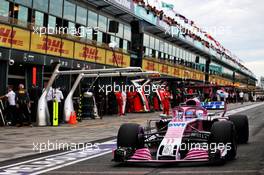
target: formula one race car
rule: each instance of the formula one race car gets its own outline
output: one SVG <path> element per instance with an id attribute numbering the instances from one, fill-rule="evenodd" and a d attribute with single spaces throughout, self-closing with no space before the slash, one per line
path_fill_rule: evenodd
<path id="1" fill-rule="evenodd" d="M 167 163 L 190 162 L 206 162 L 214 164 L 222 164 L 227 160 L 231 160 L 235 158 L 237 150 L 237 143 L 248 143 L 249 132 L 248 119 L 246 115 L 234 115 L 225 117 L 226 110 L 226 106 L 225 102 L 200 102 L 196 99 L 191 99 L 184 104 L 173 109 L 173 115 L 170 117 L 161 116 L 161 119 L 148 121 L 148 125 L 144 128 L 137 124 L 130 123 L 126 123 L 121 126 L 118 132 L 117 139 L 117 149 L 113 151 L 114 159 L 112 159 L 116 162 L 131 163 Z M 209 110 L 221 110 L 222 113 L 217 112 L 209 113 Z"/>

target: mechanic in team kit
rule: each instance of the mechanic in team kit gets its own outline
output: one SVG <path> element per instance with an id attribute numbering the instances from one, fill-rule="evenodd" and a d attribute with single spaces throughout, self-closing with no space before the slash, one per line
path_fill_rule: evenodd
<path id="1" fill-rule="evenodd" d="M 18 126 L 27 125 L 33 126 L 32 125 L 31 117 L 30 104 L 30 100 L 29 95 L 25 88 L 23 84 L 19 84 L 18 89 L 17 93 L 16 91 L 16 97 L 17 107 L 19 118 L 18 116 L 19 121 Z"/>
<path id="2" fill-rule="evenodd" d="M 168 85 L 165 89 L 164 94 L 164 98 L 162 104 L 163 102 L 163 114 L 169 115 L 170 105 L 170 101 L 172 98 L 172 96 L 170 92 L 169 93 L 169 88 Z"/>

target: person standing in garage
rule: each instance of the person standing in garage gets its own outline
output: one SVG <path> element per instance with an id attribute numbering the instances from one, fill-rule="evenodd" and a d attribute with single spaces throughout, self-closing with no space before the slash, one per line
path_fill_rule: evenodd
<path id="1" fill-rule="evenodd" d="M 8 100 L 7 113 L 7 118 L 8 122 L 12 122 L 10 124 L 11 126 L 15 126 L 17 124 L 17 120 L 16 111 L 17 113 L 16 106 L 16 95 L 14 91 L 13 90 L 13 86 L 9 86 L 8 89 L 8 93 L 5 95 L 0 97 L 0 101 L 2 99 L 6 99 Z"/>
<path id="2" fill-rule="evenodd" d="M 31 114 L 30 106 L 31 108 L 29 94 L 27 92 L 24 88 L 24 86 L 23 84 L 19 84 L 18 90 L 16 94 L 16 103 L 18 110 L 19 119 L 21 122 L 20 121 L 21 126 L 23 124 L 28 125 L 32 125 Z"/>

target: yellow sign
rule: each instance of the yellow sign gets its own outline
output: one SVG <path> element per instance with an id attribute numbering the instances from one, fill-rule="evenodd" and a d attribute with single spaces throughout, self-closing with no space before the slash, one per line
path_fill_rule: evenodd
<path id="1" fill-rule="evenodd" d="M 29 51 L 29 46 L 30 32 L 28 31 L 17 28 L 13 28 L 13 33 L 12 44 L 12 48 L 23 50 Z"/>
<path id="2" fill-rule="evenodd" d="M 173 67 L 171 66 L 169 66 L 169 71 L 168 75 L 173 76 Z"/>
<path id="3" fill-rule="evenodd" d="M 95 61 L 98 57 L 98 52 L 95 47 L 90 46 L 88 45 L 77 43 L 75 43 L 75 52 L 74 56 L 76 59 L 85 60 L 91 62 L 95 62 Z"/>
<path id="4" fill-rule="evenodd" d="M 96 63 L 105 64 L 105 56 L 106 52 L 105 49 L 97 48 L 97 52 Z"/>
<path id="5" fill-rule="evenodd" d="M 35 52 L 39 53 L 65 57 L 66 58 L 75 58 L 80 60 L 94 62 L 102 64 L 106 64 L 115 66 L 124 67 L 130 67 L 130 55 L 125 54 L 117 52 L 113 52 L 102 48 L 98 48 L 89 45 L 71 41 L 64 39 L 59 38 L 52 36 L 42 35 L 22 29 L 15 27 L 11 27 L 7 25 L 0 24 L 0 46 L 22 50 Z M 159 70 L 158 63 L 152 62 L 147 62 L 143 64 L 149 64 L 149 63 L 153 64 L 153 70 L 157 71 Z"/>
<path id="6" fill-rule="evenodd" d="M 169 73 L 169 66 L 164 64 L 159 64 L 159 72 L 162 74 L 168 75 Z"/>
<path id="7" fill-rule="evenodd" d="M 63 47 L 63 42 L 61 41 L 62 40 L 54 37 L 48 36 L 50 37 L 48 37 L 46 42 L 44 42 L 42 47 L 45 48 L 46 48 L 47 52 L 47 54 L 58 56 L 60 56 L 62 52 L 68 52 L 64 50 Z"/>
<path id="8" fill-rule="evenodd" d="M 13 35 L 12 28 L 8 26 L 0 24 L 0 46 L 9 47 L 11 47 L 12 37 Z"/>
<path id="9" fill-rule="evenodd" d="M 130 56 L 128 55 L 123 54 L 123 58 L 122 67 L 129 67 L 130 65 Z"/>
<path id="10" fill-rule="evenodd" d="M 172 70 L 172 75 L 175 77 L 179 78 L 180 76 L 180 69 L 176 67 L 173 67 Z"/>
<path id="11" fill-rule="evenodd" d="M 144 59 L 143 58 L 142 65 L 143 70 L 148 71 L 158 71 L 158 63 Z"/>
<path id="12" fill-rule="evenodd" d="M 44 35 L 40 35 L 35 33 L 31 33 L 31 46 L 30 50 L 34 52 L 42 53 L 46 53 L 46 45 L 45 47 L 46 39 L 47 37 Z"/>
<path id="13" fill-rule="evenodd" d="M 72 41 L 64 40 L 63 38 L 62 42 L 63 46 L 62 44 L 62 48 L 61 52 L 62 51 L 61 55 L 62 57 L 73 58 L 73 51 L 74 43 Z"/>
<path id="14" fill-rule="evenodd" d="M 120 67 L 123 65 L 123 56 L 122 54 L 117 52 L 107 51 L 106 54 L 106 64 L 111 65 L 117 66 L 117 64 L 119 68 Z"/>
<path id="15" fill-rule="evenodd" d="M 97 47 L 89 46 L 91 45 L 87 45 L 83 48 L 82 52 L 83 50 L 83 54 L 86 58 L 86 61 L 92 62 L 96 62 L 94 61 L 96 60 L 98 56 L 98 52 L 96 48 Z"/>
<path id="16" fill-rule="evenodd" d="M 85 52 L 83 51 L 85 47 L 85 44 L 82 44 L 75 42 L 75 47 L 74 58 L 81 60 L 85 60 L 86 59 Z"/>

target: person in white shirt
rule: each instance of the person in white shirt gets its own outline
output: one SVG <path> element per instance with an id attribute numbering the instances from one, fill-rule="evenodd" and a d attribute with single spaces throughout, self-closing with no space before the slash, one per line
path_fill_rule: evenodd
<path id="1" fill-rule="evenodd" d="M 16 94 L 13 90 L 13 88 L 14 87 L 10 86 L 8 88 L 8 93 L 5 95 L 0 97 L 0 99 L 7 99 L 8 103 L 7 110 L 7 119 L 9 124 L 9 120 L 11 123 L 10 125 L 15 126 L 17 123 L 17 118 L 16 114 L 17 110 L 16 105 Z"/>
<path id="2" fill-rule="evenodd" d="M 244 94 L 242 90 L 239 94 L 239 96 L 241 104 L 243 104 L 244 100 Z"/>
<path id="3" fill-rule="evenodd" d="M 63 109 L 62 100 L 64 100 L 64 97 L 62 91 L 61 92 L 60 87 L 59 87 L 55 89 L 53 89 L 54 99 L 57 100 L 58 104 L 58 113 L 59 123 L 63 122 Z"/>
<path id="4" fill-rule="evenodd" d="M 228 103 L 229 103 L 229 94 L 226 90 L 224 93 L 225 97 L 225 102 Z"/>
<path id="5" fill-rule="evenodd" d="M 59 88 L 54 89 L 54 97 L 60 104 L 64 98 L 62 91 L 61 92 L 60 87 L 57 87 Z"/>
<path id="6" fill-rule="evenodd" d="M 47 101 L 50 102 L 48 101 L 53 101 L 54 95 L 53 96 L 53 91 L 54 91 L 52 87 L 50 87 L 46 96 Z"/>

